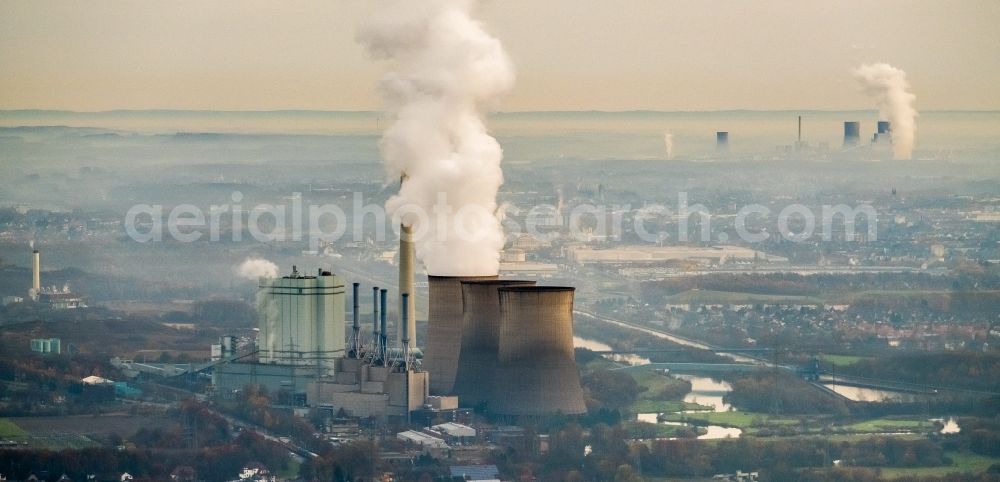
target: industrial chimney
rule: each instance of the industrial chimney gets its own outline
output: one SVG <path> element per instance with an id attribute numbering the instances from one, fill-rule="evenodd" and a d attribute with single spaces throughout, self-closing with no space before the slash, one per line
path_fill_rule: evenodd
<path id="1" fill-rule="evenodd" d="M 35 249 L 32 256 L 32 290 L 33 296 L 37 296 L 40 291 L 40 254 L 39 250 Z"/>
<path id="2" fill-rule="evenodd" d="M 416 347 L 416 322 L 414 279 L 415 250 L 412 238 L 412 227 L 401 225 L 400 230 L 399 261 L 399 274 L 400 314 L 404 311 L 403 302 L 407 302 L 406 311 L 412 319 L 407 328 L 408 332 L 404 333 L 402 323 L 397 326 L 397 340 L 402 346 L 403 340 L 408 340 L 407 344 L 410 351 Z"/>
<path id="3" fill-rule="evenodd" d="M 488 280 L 495 280 L 498 276 L 475 276 L 467 277 L 435 276 L 428 276 L 429 296 L 427 338 L 423 362 L 423 366 L 430 376 L 430 393 L 436 395 L 449 395 L 453 390 L 462 338 L 463 318 L 463 308 L 461 283 L 465 281 Z"/>
<path id="4" fill-rule="evenodd" d="M 856 121 L 844 121 L 844 148 L 857 146 L 860 140 L 860 123 Z"/>
<path id="5" fill-rule="evenodd" d="M 497 361 L 501 318 L 500 314 L 499 289 L 504 287 L 521 286 L 533 286 L 536 281 L 524 280 L 488 280 L 461 282 L 463 305 L 463 330 L 454 391 L 464 406 L 474 406 L 489 401 L 493 394 L 491 384 L 483 382 L 494 380 Z"/>
<path id="6" fill-rule="evenodd" d="M 510 416 L 538 416 L 559 412 L 566 414 L 579 414 L 587 412 L 574 355 L 572 319 L 574 287 L 519 286 L 498 288 L 501 319 L 497 366 L 491 409 L 494 414 Z"/>

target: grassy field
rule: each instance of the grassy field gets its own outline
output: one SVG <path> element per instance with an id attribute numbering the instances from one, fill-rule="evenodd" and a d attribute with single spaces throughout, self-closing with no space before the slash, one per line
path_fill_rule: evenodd
<path id="1" fill-rule="evenodd" d="M 659 413 L 676 412 L 688 410 L 712 410 L 712 407 L 682 401 L 678 399 L 670 400 L 658 398 L 665 389 L 686 386 L 686 382 L 652 370 L 641 370 L 628 373 L 639 385 L 647 389 L 639 394 L 638 400 L 631 405 L 630 410 L 634 413 Z"/>
<path id="2" fill-rule="evenodd" d="M 847 366 L 852 365 L 860 361 L 869 359 L 869 357 L 846 355 L 832 355 L 826 354 L 819 357 L 821 361 L 839 366 Z"/>
<path id="3" fill-rule="evenodd" d="M 882 476 L 888 479 L 892 479 L 909 476 L 917 477 L 942 476 L 953 473 L 967 473 L 976 474 L 984 472 L 991 466 L 995 464 L 1000 464 L 1000 458 L 995 458 L 964 452 L 947 452 L 946 454 L 954 462 L 949 466 L 910 468 L 882 468 Z"/>
<path id="4" fill-rule="evenodd" d="M 933 428 L 933 423 L 926 420 L 879 418 L 842 426 L 845 430 L 858 433 L 908 432 L 930 432 Z"/>
<path id="5" fill-rule="evenodd" d="M 705 406 L 697 404 L 675 400 L 647 400 L 643 399 L 635 402 L 629 409 L 634 413 L 668 413 L 684 411 L 711 411 L 712 407 Z"/>
<path id="6" fill-rule="evenodd" d="M 750 412 L 734 411 L 729 412 L 717 412 L 695 413 L 671 414 L 665 415 L 666 420 L 679 422 L 684 421 L 707 424 L 735 427 L 743 429 L 754 427 L 782 425 L 794 425 L 800 423 L 799 419 L 787 417 L 773 417 L 766 414 Z"/>
<path id="7" fill-rule="evenodd" d="M 17 424 L 7 419 L 0 419 L 0 439 L 19 439 L 27 435 L 25 431 L 20 428 Z"/>

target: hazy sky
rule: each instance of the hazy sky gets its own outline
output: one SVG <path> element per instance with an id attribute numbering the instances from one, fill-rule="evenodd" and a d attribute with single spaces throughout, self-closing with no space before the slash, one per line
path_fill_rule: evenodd
<path id="1" fill-rule="evenodd" d="M 1000 0 L 807 0 L 674 1 L 670 0 L 494 0 L 483 3 L 480 13 L 489 30 L 502 40 L 516 63 L 519 82 L 500 107 L 504 110 L 595 110 L 829 109 L 872 108 L 851 77 L 849 69 L 863 62 L 885 61 L 907 71 L 920 109 L 1000 109 Z M 152 0 L 140 1 L 0 0 L 0 109 L 33 108 L 87 110 L 152 108 L 249 110 L 286 109 L 363 110 L 379 108 L 375 85 L 382 65 L 367 59 L 354 39 L 357 26 L 379 3 L 371 0 L 290 1 L 286 0 Z"/>

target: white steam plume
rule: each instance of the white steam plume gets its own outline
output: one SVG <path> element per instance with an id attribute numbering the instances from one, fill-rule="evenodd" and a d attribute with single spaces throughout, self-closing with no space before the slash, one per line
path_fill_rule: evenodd
<path id="1" fill-rule="evenodd" d="M 876 98 L 880 112 L 880 117 L 890 122 L 893 150 L 893 158 L 898 159 L 908 159 L 912 158 L 916 130 L 915 121 L 918 114 L 913 106 L 916 96 L 912 93 L 904 71 L 884 63 L 864 64 L 854 70 L 854 74 L 867 94 Z"/>
<path id="2" fill-rule="evenodd" d="M 381 147 L 389 182 L 405 177 L 399 193 L 386 203 L 388 212 L 413 228 L 416 254 L 431 275 L 492 275 L 499 271 L 499 254 L 505 240 L 497 214 L 496 194 L 503 181 L 501 167 L 502 149 L 484 126 L 484 111 L 513 85 L 514 77 L 512 65 L 499 40 L 486 33 L 481 24 L 471 17 L 475 2 L 469 0 L 389 0 L 378 2 L 377 14 L 363 27 L 358 37 L 372 56 L 389 62 L 380 87 L 387 109 L 393 117 L 393 124 L 384 132 Z M 411 214 L 415 207 L 432 218 L 428 226 L 428 218 Z M 444 211 L 434 208 L 440 199 L 447 205 Z"/>
<path id="3" fill-rule="evenodd" d="M 674 138 L 674 134 L 668 132 L 664 134 L 665 152 L 667 161 L 673 159 Z"/>
<path id="4" fill-rule="evenodd" d="M 260 278 L 276 278 L 278 275 L 278 266 L 274 263 L 264 259 L 256 258 L 246 258 L 236 269 L 238 275 L 243 278 L 255 281 Z"/>

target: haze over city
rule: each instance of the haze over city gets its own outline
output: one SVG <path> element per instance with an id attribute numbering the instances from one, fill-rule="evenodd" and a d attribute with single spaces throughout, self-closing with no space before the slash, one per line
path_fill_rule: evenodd
<path id="1" fill-rule="evenodd" d="M 0 481 L 764 481 L 988 481 L 1000 475 L 1000 36 L 1000 4 L 994 1 L 760 2 L 379 0 L 366 1 L 66 2 L 0 1 Z"/>

